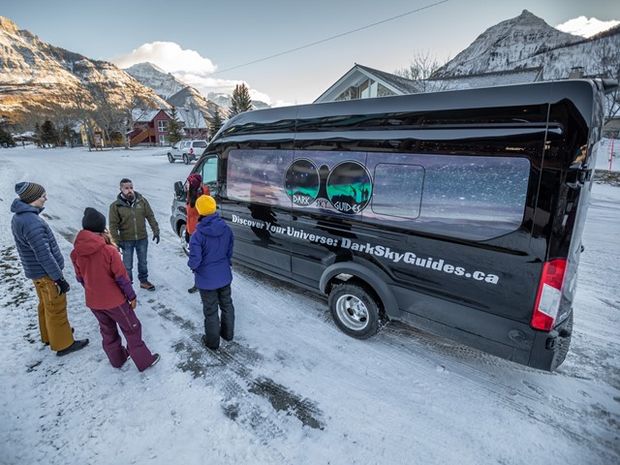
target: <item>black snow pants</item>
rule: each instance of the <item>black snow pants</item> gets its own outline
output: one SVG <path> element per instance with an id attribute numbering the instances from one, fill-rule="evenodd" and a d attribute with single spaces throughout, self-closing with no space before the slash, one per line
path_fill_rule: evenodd
<path id="1" fill-rule="evenodd" d="M 220 337 L 228 341 L 232 341 L 234 334 L 234 308 L 231 296 L 231 286 L 229 285 L 215 290 L 200 290 L 201 299 L 203 304 L 204 321 L 205 331 L 205 343 L 210 349 L 215 350 L 219 348 L 220 341 Z M 221 311 L 221 323 L 219 318 L 218 306 Z"/>

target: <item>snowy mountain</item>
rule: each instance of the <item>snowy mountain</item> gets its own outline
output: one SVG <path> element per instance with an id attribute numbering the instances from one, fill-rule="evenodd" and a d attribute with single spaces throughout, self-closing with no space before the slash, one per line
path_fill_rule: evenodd
<path id="1" fill-rule="evenodd" d="M 538 17 L 525 9 L 519 16 L 499 23 L 486 30 L 469 46 L 436 72 L 435 77 L 451 77 L 538 67 L 543 67 L 543 80 L 567 78 L 573 68 L 580 67 L 587 77 L 604 73 L 604 56 L 613 56 L 620 46 L 620 28 L 616 27 L 588 39 L 557 30 Z"/>
<path id="2" fill-rule="evenodd" d="M 196 89 L 182 82 L 171 74 L 166 72 L 157 66 L 149 62 L 145 62 L 136 64 L 124 70 L 146 86 L 152 89 L 169 104 L 178 108 L 184 108 L 188 110 L 198 109 L 206 119 L 211 119 L 217 110 L 224 116 L 221 108 L 215 103 L 207 99 Z"/>
<path id="3" fill-rule="evenodd" d="M 231 95 L 224 93 L 219 93 L 209 92 L 207 98 L 218 105 L 226 109 L 230 108 L 231 100 Z M 253 109 L 259 109 L 270 108 L 270 105 L 264 102 L 256 100 L 252 100 Z"/>
<path id="4" fill-rule="evenodd" d="M 103 104 L 121 107 L 132 103 L 147 106 L 168 106 L 165 102 L 151 90 L 120 69 L 108 62 L 92 60 L 82 55 L 42 42 L 38 37 L 26 30 L 20 30 L 17 25 L 7 18 L 0 17 L 0 111 L 17 121 L 26 118 L 28 113 L 38 114 L 66 109 L 94 108 Z"/>
<path id="5" fill-rule="evenodd" d="M 124 70 L 144 85 L 154 90 L 162 99 L 167 99 L 181 90 L 187 85 L 177 79 L 171 74 L 166 72 L 157 66 L 149 62 L 142 62 L 134 65 Z"/>

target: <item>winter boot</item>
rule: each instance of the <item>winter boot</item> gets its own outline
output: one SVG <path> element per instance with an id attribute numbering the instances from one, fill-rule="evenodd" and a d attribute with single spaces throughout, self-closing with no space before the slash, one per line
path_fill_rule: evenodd
<path id="1" fill-rule="evenodd" d="M 153 291 L 155 290 L 155 286 L 151 283 L 148 281 L 144 281 L 140 283 L 140 288 L 143 289 L 151 291 Z"/>
<path id="2" fill-rule="evenodd" d="M 85 339 L 81 340 L 74 340 L 74 342 L 68 347 L 62 350 L 58 351 L 57 352 L 57 356 L 63 356 L 82 349 L 83 348 L 88 345 L 89 341 L 89 339 Z"/>

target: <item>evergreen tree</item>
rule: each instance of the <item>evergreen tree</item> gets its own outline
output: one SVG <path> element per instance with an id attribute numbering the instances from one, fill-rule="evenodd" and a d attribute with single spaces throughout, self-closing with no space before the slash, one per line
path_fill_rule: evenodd
<path id="1" fill-rule="evenodd" d="M 179 142 L 183 137 L 182 128 L 183 130 L 182 123 L 179 121 L 177 112 L 175 107 L 173 106 L 171 110 L 171 119 L 168 124 L 168 139 L 173 145 Z"/>
<path id="2" fill-rule="evenodd" d="M 46 120 L 41 127 L 41 141 L 43 145 L 57 145 L 58 139 L 58 134 L 56 129 L 54 125 L 50 120 Z"/>
<path id="3" fill-rule="evenodd" d="M 213 118 L 212 119 L 209 127 L 211 136 L 212 137 L 217 133 L 222 126 L 223 125 L 223 121 L 219 112 L 219 110 L 216 110 Z"/>
<path id="4" fill-rule="evenodd" d="M 38 147 L 41 147 L 42 145 L 41 130 L 40 124 L 38 122 L 35 124 L 34 135 L 34 141 Z"/>
<path id="5" fill-rule="evenodd" d="M 236 86 L 233 92 L 231 100 L 231 106 L 229 110 L 229 117 L 232 117 L 236 115 L 252 109 L 252 103 L 247 86 L 243 83 Z"/>
<path id="6" fill-rule="evenodd" d="M 10 132 L 6 131 L 3 127 L 0 126 L 0 147 L 14 147 L 15 143 Z"/>

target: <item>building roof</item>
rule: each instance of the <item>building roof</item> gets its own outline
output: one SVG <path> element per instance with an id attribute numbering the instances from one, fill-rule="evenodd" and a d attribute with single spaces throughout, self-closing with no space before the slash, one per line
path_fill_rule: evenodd
<path id="1" fill-rule="evenodd" d="M 358 64 L 353 64 L 355 65 L 313 102 L 316 103 L 322 103 L 332 101 L 348 88 L 360 84 L 363 80 L 371 79 L 378 82 L 391 91 L 396 95 L 405 95 L 419 92 L 420 90 L 416 82 L 412 80 L 389 73 Z"/>
<path id="2" fill-rule="evenodd" d="M 539 67 L 525 68 L 520 69 L 501 71 L 435 78 L 426 81 L 431 90 L 453 90 L 496 86 L 537 82 L 542 80 L 543 66 Z"/>
<path id="3" fill-rule="evenodd" d="M 185 128 L 192 129 L 206 129 L 208 126 L 204 117 L 203 113 L 199 110 L 195 108 L 194 109 L 176 108 L 178 120 L 182 122 Z M 172 114 L 169 111 L 168 114 Z"/>
<path id="4" fill-rule="evenodd" d="M 403 95 L 416 93 L 420 91 L 416 81 L 393 74 L 361 65 L 356 64 L 357 67 L 378 78 L 378 79 L 390 84 L 395 87 L 401 90 Z"/>
<path id="5" fill-rule="evenodd" d="M 177 119 L 182 122 L 184 128 L 193 129 L 204 129 L 209 128 L 201 111 L 197 109 L 193 109 L 177 108 Z M 133 109 L 132 114 L 135 123 L 144 123 L 151 122 L 157 115 L 161 111 L 165 113 L 171 120 L 172 118 L 171 110 L 163 109 L 151 109 L 147 110 Z"/>

